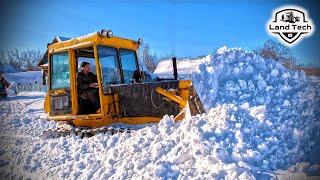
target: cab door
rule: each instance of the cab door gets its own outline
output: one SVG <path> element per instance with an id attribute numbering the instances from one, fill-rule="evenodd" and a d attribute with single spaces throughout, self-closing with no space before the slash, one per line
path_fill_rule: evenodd
<path id="1" fill-rule="evenodd" d="M 70 78 L 70 63 L 69 59 L 70 53 L 68 52 L 58 52 L 60 53 L 50 54 L 49 59 L 49 64 L 50 62 L 49 69 L 50 73 L 49 78 L 49 88 L 48 86 L 49 91 L 48 91 L 50 98 L 50 115 L 60 115 L 71 114 L 72 112 L 72 98 Z"/>

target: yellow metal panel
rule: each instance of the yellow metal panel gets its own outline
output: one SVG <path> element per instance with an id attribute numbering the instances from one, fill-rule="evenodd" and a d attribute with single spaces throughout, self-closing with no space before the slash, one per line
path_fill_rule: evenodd
<path id="1" fill-rule="evenodd" d="M 179 88 L 188 88 L 190 86 L 191 82 L 191 80 L 180 80 L 179 83 Z"/>
<path id="2" fill-rule="evenodd" d="M 118 48 L 123 48 L 137 50 L 139 46 L 137 42 L 136 41 L 118 37 L 114 36 L 110 38 L 101 36 L 97 33 L 92 33 L 87 35 L 76 38 L 70 40 L 52 44 L 48 46 L 49 52 L 50 53 L 52 53 L 58 51 L 62 51 L 68 49 L 73 49 L 77 48 L 90 46 L 100 44 L 111 46 Z"/>
<path id="3" fill-rule="evenodd" d="M 191 85 L 191 80 L 181 80 L 180 82 L 179 80 L 178 95 L 185 101 L 189 100 L 188 99 L 189 89 L 190 83 Z"/>
<path id="4" fill-rule="evenodd" d="M 77 89 L 76 84 L 77 82 L 76 77 L 77 79 L 76 64 L 75 54 L 74 50 L 69 50 L 69 54 L 70 74 L 69 78 L 70 78 L 71 93 L 72 109 L 72 114 L 74 115 L 78 114 L 78 97 L 76 89 Z"/>
<path id="5" fill-rule="evenodd" d="M 109 117 L 106 117 L 102 118 L 96 118 L 82 119 L 78 118 L 72 121 L 75 126 L 84 126 L 92 128 L 102 127 L 108 125 L 119 122 L 117 121 L 119 120 Z"/>
<path id="6" fill-rule="evenodd" d="M 104 109 L 104 103 L 106 103 L 102 100 L 100 99 L 104 99 L 101 97 L 103 97 L 102 88 L 101 76 L 102 76 L 101 74 L 100 65 L 98 57 L 98 53 L 97 48 L 96 46 L 93 47 L 95 60 L 96 68 L 97 78 L 99 89 L 99 97 L 100 101 L 101 113 L 104 114 L 105 114 Z"/>
<path id="7" fill-rule="evenodd" d="M 137 50 L 138 48 L 138 44 L 134 41 L 122 38 L 116 37 L 113 37 L 109 38 L 101 38 L 99 42 L 99 44 L 102 44 L 112 46 L 118 48 L 123 48 Z"/>
<path id="8" fill-rule="evenodd" d="M 47 93 L 45 98 L 44 105 L 44 111 L 47 113 L 51 112 L 50 111 L 50 104 L 49 93 Z"/>
<path id="9" fill-rule="evenodd" d="M 114 100 L 113 95 L 106 95 L 102 94 L 100 101 L 102 105 L 102 111 L 104 116 L 110 114 L 114 114 L 115 112 L 115 104 Z"/>

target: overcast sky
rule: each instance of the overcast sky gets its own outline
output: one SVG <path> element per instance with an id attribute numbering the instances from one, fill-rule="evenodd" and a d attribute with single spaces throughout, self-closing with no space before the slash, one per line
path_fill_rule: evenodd
<path id="1" fill-rule="evenodd" d="M 240 47 L 246 51 L 261 44 L 269 38 L 279 42 L 276 38 L 271 37 L 266 30 L 266 24 L 271 17 L 274 9 L 284 5 L 298 5 L 307 9 L 316 27 L 313 36 L 304 39 L 296 46 L 291 49 L 295 55 L 305 63 L 311 63 L 320 65 L 320 48 L 319 44 L 320 36 L 317 30 L 319 26 L 319 3 L 315 0 L 304 1 L 300 0 L 291 1 L 261 0 L 251 1 L 247 0 L 231 1 L 188 0 L 154 1 L 145 0 L 129 1 L 108 1 L 104 0 L 98 1 L 78 1 L 72 0 L 64 1 L 60 0 L 50 1 L 31 0 L 27 2 L 22 0 L 1 0 L 2 8 L 0 13 L 2 24 L 0 30 L 0 35 L 1 48 L 38 49 L 44 52 L 47 44 L 52 41 L 55 36 L 75 37 L 87 34 L 104 28 L 113 30 L 114 35 L 132 39 L 143 38 L 160 57 L 175 52 L 177 58 L 181 57 L 206 55 L 223 46 L 232 47 Z"/>

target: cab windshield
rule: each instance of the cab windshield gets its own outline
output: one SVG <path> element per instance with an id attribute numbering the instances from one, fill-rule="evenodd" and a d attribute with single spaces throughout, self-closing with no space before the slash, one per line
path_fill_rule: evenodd
<path id="1" fill-rule="evenodd" d="M 132 83 L 133 81 L 133 75 L 135 70 L 138 70 L 136 55 L 136 54 L 134 50 L 123 49 L 119 49 L 119 50 L 113 47 L 111 47 L 99 45 L 97 48 L 98 50 L 99 61 L 101 64 L 101 68 L 103 81 L 103 85 L 127 84 Z M 120 57 L 118 55 L 119 53 Z M 122 69 L 119 68 L 122 67 Z M 121 61 L 121 66 L 120 64 Z"/>

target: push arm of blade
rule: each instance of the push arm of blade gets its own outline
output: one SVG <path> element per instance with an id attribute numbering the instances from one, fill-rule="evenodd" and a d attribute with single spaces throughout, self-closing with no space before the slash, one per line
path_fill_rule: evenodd
<path id="1" fill-rule="evenodd" d="M 188 100 L 184 100 L 180 97 L 166 91 L 163 88 L 159 87 L 156 90 L 157 92 L 170 99 L 174 101 L 179 104 L 182 108 L 186 107 L 187 101 Z"/>

